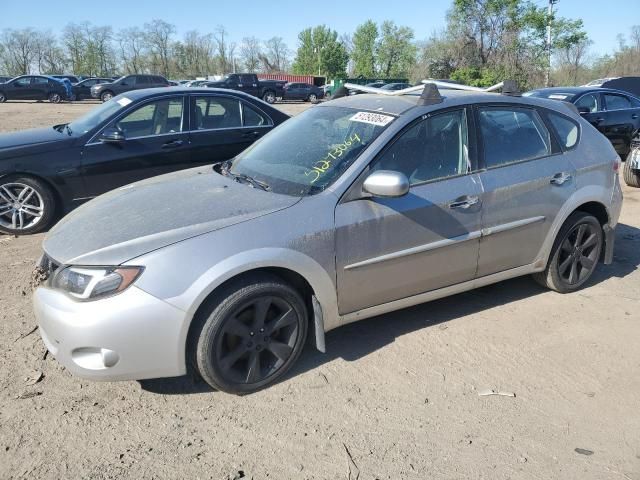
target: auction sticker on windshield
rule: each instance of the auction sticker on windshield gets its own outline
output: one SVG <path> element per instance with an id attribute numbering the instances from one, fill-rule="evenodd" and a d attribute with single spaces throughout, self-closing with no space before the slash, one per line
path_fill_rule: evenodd
<path id="1" fill-rule="evenodd" d="M 128 105 L 133 101 L 125 97 L 122 98 L 118 99 L 117 102 L 118 103 L 122 106 L 124 107 Z"/>
<path id="2" fill-rule="evenodd" d="M 395 117 L 388 115 L 381 114 L 377 113 L 367 112 L 359 112 L 348 119 L 351 121 L 366 123 L 375 125 L 380 126 L 385 126 L 391 122 Z"/>

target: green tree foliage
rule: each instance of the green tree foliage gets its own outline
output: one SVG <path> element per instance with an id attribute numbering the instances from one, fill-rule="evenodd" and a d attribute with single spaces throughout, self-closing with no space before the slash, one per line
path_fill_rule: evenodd
<path id="1" fill-rule="evenodd" d="M 376 74 L 376 45 L 378 38 L 378 29 L 376 24 L 372 20 L 368 20 L 357 27 L 352 39 L 352 49 L 351 58 L 353 62 L 353 76 L 374 77 Z"/>
<path id="2" fill-rule="evenodd" d="M 322 75 L 331 78 L 342 76 L 346 76 L 346 69 L 348 61 L 348 55 L 344 46 L 338 39 L 338 33 L 324 25 L 320 25 L 312 28 L 308 28 L 304 30 L 298 35 L 299 45 L 293 65 L 293 72 L 297 74 L 308 75 Z"/>
<path id="3" fill-rule="evenodd" d="M 398 26 L 393 21 L 384 21 L 381 27 L 381 37 L 376 46 L 376 55 L 379 74 L 386 78 L 397 77 L 404 77 L 409 75 L 416 61 L 417 48 L 413 42 L 414 36 L 413 30 L 408 27 Z"/>

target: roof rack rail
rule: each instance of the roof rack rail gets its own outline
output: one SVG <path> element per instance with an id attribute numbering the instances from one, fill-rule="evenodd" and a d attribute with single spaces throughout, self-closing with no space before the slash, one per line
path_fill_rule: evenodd
<path id="1" fill-rule="evenodd" d="M 346 83 L 336 91 L 332 98 L 334 99 L 349 95 L 349 90 L 354 90 L 366 93 L 381 94 L 387 96 L 399 96 L 421 91 L 420 104 L 425 105 L 439 103 L 443 100 L 438 88 L 447 89 L 451 89 L 486 93 L 501 90 L 503 95 L 516 96 L 520 96 L 521 94 L 515 81 L 509 79 L 486 88 L 470 86 L 451 82 L 429 79 L 425 79 L 418 85 L 399 90 L 389 90 L 350 83 Z"/>

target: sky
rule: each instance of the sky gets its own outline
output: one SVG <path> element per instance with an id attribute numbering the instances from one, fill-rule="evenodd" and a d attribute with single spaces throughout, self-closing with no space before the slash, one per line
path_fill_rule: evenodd
<path id="1" fill-rule="evenodd" d="M 223 25 L 231 36 L 231 40 L 239 43 L 244 36 L 254 36 L 262 40 L 281 35 L 292 52 L 297 46 L 297 34 L 306 27 L 325 24 L 336 30 L 340 34 L 353 32 L 358 25 L 369 19 L 379 22 L 388 19 L 413 28 L 417 40 L 424 40 L 434 32 L 443 30 L 447 11 L 453 0 L 403 0 L 397 3 L 387 0 L 312 0 L 308 1 L 272 0 L 217 1 L 213 0 L 110 0 L 106 2 L 96 2 L 89 0 L 27 0 L 28 10 L 22 1 L 3 1 L 0 17 L 0 29 L 29 27 L 52 30 L 56 34 L 69 22 L 88 21 L 95 25 L 111 25 L 116 32 L 120 28 L 139 26 L 157 17 L 175 25 L 179 36 L 190 30 L 212 32 L 217 25 Z M 581 18 L 593 43 L 591 53 L 602 54 L 613 51 L 617 46 L 617 34 L 628 35 L 631 25 L 640 24 L 640 0 L 610 0 L 603 2 L 592 0 L 560 0 L 555 7 L 560 17 Z M 547 0 L 535 0 L 536 5 L 547 5 Z M 51 8 L 55 4 L 65 8 Z"/>

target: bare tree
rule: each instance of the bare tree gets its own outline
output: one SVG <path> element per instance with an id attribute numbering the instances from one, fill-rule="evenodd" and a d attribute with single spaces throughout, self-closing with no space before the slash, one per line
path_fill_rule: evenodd
<path id="1" fill-rule="evenodd" d="M 145 58 L 144 54 L 145 44 L 145 33 L 140 29 L 136 27 L 132 27 L 119 31 L 118 38 L 121 64 L 124 72 L 128 74 L 142 73 L 145 68 Z"/>
<path id="2" fill-rule="evenodd" d="M 262 52 L 261 44 L 260 40 L 255 37 L 244 37 L 240 46 L 240 55 L 244 68 L 248 72 L 256 72 L 260 66 L 260 56 Z"/>
<path id="3" fill-rule="evenodd" d="M 289 51 L 282 37 L 276 37 L 271 38 L 265 42 L 265 52 L 261 57 L 261 61 L 263 64 L 263 70 L 268 73 L 279 73 L 287 70 L 289 65 Z"/>
<path id="4" fill-rule="evenodd" d="M 170 70 L 171 38 L 174 34 L 176 30 L 175 26 L 159 19 L 154 19 L 152 22 L 144 24 L 145 37 L 148 48 L 150 52 L 151 68 L 154 73 L 161 73 L 166 76 L 169 76 Z"/>
<path id="5" fill-rule="evenodd" d="M 60 47 L 57 38 L 50 30 L 35 33 L 36 46 L 35 57 L 35 62 L 37 67 L 37 71 L 42 74 L 61 74 L 65 72 L 67 62 L 62 49 Z"/>
<path id="6" fill-rule="evenodd" d="M 4 69 L 8 74 L 15 75 L 27 74 L 31 72 L 32 64 L 36 58 L 37 44 L 34 30 L 30 28 L 17 30 L 11 29 L 5 29 L 2 34 L 3 53 L 2 60 Z"/>

